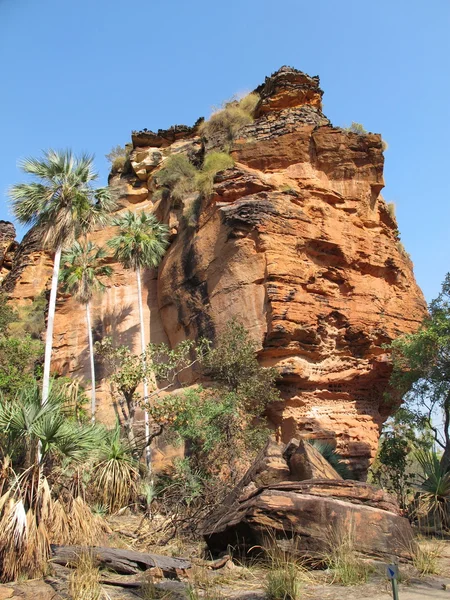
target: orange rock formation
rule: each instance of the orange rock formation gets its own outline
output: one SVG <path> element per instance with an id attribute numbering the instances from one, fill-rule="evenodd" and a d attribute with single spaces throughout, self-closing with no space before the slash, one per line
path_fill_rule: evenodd
<path id="1" fill-rule="evenodd" d="M 333 127 L 322 113 L 319 80 L 284 66 L 256 90 L 261 96 L 253 123 L 243 128 L 230 150 L 236 166 L 216 175 L 213 196 L 199 200 L 192 195 L 185 198 L 181 207 L 174 208 L 167 198 L 152 202 L 155 185 L 152 176 L 170 154 L 183 152 L 199 163 L 205 147 L 214 148 L 216 140 L 201 140 L 194 128 L 179 126 L 160 132 L 133 132 L 132 173 L 111 175 L 111 186 L 122 186 L 122 208 L 153 210 L 172 227 L 173 240 L 159 271 L 146 273 L 144 302 L 148 339 L 174 344 L 188 337 L 216 335 L 234 315 L 243 322 L 257 344 L 262 365 L 275 365 L 280 371 L 280 388 L 284 401 L 269 417 L 283 442 L 300 433 L 333 441 L 362 477 L 375 453 L 380 427 L 392 409 L 382 401 L 390 373 L 390 360 L 383 346 L 402 333 L 416 330 L 427 308 L 414 278 L 411 262 L 399 243 L 396 223 L 380 193 L 383 186 L 383 146 L 380 134 L 361 135 Z M 114 334 L 118 340 L 138 346 L 138 322 L 134 274 L 114 264 L 115 274 L 106 293 L 93 304 L 96 335 Z M 55 328 L 54 369 L 80 377 L 90 385 L 84 312 L 71 298 L 59 298 Z M 17 302 L 34 296 L 49 284 L 50 262 L 28 238 L 16 253 L 13 269 L 3 284 Z M 108 391 L 99 366 L 100 416 L 113 418 Z M 110 228 L 91 235 L 96 243 L 103 243 L 113 234 Z M 200 201 L 198 218 L 187 218 L 187 211 Z"/>

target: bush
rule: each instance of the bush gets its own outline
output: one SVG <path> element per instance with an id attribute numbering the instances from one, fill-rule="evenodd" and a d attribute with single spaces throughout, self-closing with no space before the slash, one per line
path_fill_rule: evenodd
<path id="1" fill-rule="evenodd" d="M 200 171 L 191 163 L 186 155 L 182 154 L 177 154 L 169 157 L 160 171 L 157 176 L 158 183 L 164 188 L 154 193 L 153 198 L 158 199 L 164 196 L 164 189 L 168 190 L 172 198 L 176 201 L 180 201 L 193 192 L 198 191 L 204 196 L 210 195 L 213 189 L 214 176 L 220 171 L 231 167 L 235 164 L 232 158 L 229 154 L 222 152 L 213 152 L 206 154 L 203 165 Z M 192 208 L 188 208 L 184 216 L 188 222 L 193 215 L 197 219 L 200 206 L 200 202 L 192 203 Z"/>
<path id="2" fill-rule="evenodd" d="M 130 151 L 130 147 L 123 147 L 119 145 L 114 146 L 109 153 L 105 155 L 105 157 L 110 163 L 114 163 L 114 161 L 118 158 L 125 157 L 125 158 L 129 155 Z"/>
<path id="3" fill-rule="evenodd" d="M 228 149 L 242 128 L 253 121 L 253 115 L 260 96 L 256 94 L 252 93 L 238 101 L 227 102 L 222 109 L 214 113 L 209 120 L 201 124 L 199 128 L 199 134 L 207 138 L 217 138 L 224 149 Z"/>
<path id="4" fill-rule="evenodd" d="M 112 161 L 111 172 L 116 173 L 123 170 L 126 162 L 127 162 L 127 157 L 125 156 L 119 156 Z"/>
<path id="5" fill-rule="evenodd" d="M 196 180 L 197 170 L 185 154 L 176 154 L 171 156 L 166 160 L 162 169 L 158 172 L 157 177 L 159 184 L 169 189 L 174 200 L 180 200 L 185 196 L 193 192 L 196 188 L 195 184 Z"/>
<path id="6" fill-rule="evenodd" d="M 387 206 L 387 210 L 389 214 L 394 221 L 396 221 L 396 210 L 395 203 L 393 202 L 389 202 L 385 205 Z"/>
<path id="7" fill-rule="evenodd" d="M 201 172 L 197 175 L 197 188 L 204 196 L 208 196 L 212 193 L 213 189 L 214 178 L 219 171 L 225 170 L 234 166 L 234 160 L 230 155 L 224 152 L 211 152 L 206 155 Z"/>
<path id="8" fill-rule="evenodd" d="M 346 131 L 360 135 L 364 135 L 368 133 L 367 131 L 362 124 L 356 122 L 352 122 L 350 126 L 343 129 Z"/>

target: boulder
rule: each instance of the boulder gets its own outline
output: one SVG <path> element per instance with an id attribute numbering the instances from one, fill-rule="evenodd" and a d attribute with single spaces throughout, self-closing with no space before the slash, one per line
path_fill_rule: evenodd
<path id="1" fill-rule="evenodd" d="M 295 540 L 295 551 L 304 556 L 318 559 L 330 550 L 330 544 L 339 544 L 341 539 L 351 543 L 357 552 L 369 557 L 389 559 L 393 555 L 406 559 L 410 557 L 413 540 L 412 530 L 408 520 L 402 517 L 396 501 L 385 491 L 363 482 L 342 479 L 318 451 L 306 441 L 293 439 L 285 446 L 269 440 L 241 481 L 220 506 L 207 515 L 201 530 L 212 553 L 224 552 L 230 544 L 246 554 L 251 548 L 261 548 L 267 544 L 267 538 L 285 547 L 287 540 Z"/>
<path id="2" fill-rule="evenodd" d="M 312 479 L 325 479 L 338 480 L 342 478 L 317 449 L 305 440 L 291 440 L 287 446 L 283 454 L 287 461 L 289 467 L 291 479 L 295 481 L 300 481 Z"/>
<path id="3" fill-rule="evenodd" d="M 223 552 L 229 544 L 247 554 L 252 547 L 264 547 L 269 539 L 283 545 L 290 539 L 295 539 L 295 551 L 304 556 L 317 559 L 329 552 L 330 546 L 350 537 L 354 550 L 368 557 L 389 559 L 393 555 L 406 559 L 410 558 L 413 539 L 411 527 L 407 519 L 401 517 L 395 503 L 385 492 L 365 483 L 353 481 L 312 480 L 299 482 L 285 482 L 262 487 L 246 498 L 239 498 L 230 506 L 224 506 L 210 514 L 204 523 L 202 532 L 212 553 Z"/>

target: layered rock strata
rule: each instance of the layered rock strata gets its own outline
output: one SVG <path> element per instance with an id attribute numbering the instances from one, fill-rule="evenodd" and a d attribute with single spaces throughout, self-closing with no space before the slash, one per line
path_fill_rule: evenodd
<path id="1" fill-rule="evenodd" d="M 399 243 L 397 225 L 380 193 L 383 187 L 383 144 L 380 134 L 360 135 L 332 126 L 322 112 L 319 79 L 284 66 L 256 90 L 260 97 L 253 122 L 242 129 L 230 148 L 236 166 L 216 175 L 213 194 L 208 199 L 191 194 L 175 205 L 167 194 L 156 194 L 158 170 L 170 154 L 185 153 L 196 166 L 201 164 L 205 149 L 214 148 L 218 141 L 199 137 L 197 127 L 177 126 L 168 130 L 132 132 L 131 173 L 113 173 L 109 183 L 121 192 L 121 208 L 152 210 L 172 228 L 172 243 L 158 271 L 145 273 L 144 304 L 148 340 L 176 342 L 205 335 L 212 338 L 236 315 L 254 339 L 262 365 L 276 366 L 280 373 L 279 387 L 284 400 L 269 415 L 277 437 L 284 442 L 299 433 L 333 442 L 355 469 L 358 476 L 363 477 L 376 449 L 380 427 L 393 408 L 382 399 L 392 370 L 385 345 L 400 334 L 416 330 L 426 311 L 425 301 L 414 279 L 411 262 Z M 115 274 L 104 295 L 93 303 L 96 336 L 112 334 L 116 339 L 139 347 L 135 276 L 113 263 Z M 59 298 L 56 320 L 53 369 L 82 378 L 89 386 L 89 372 L 84 312 L 71 298 Z M 19 247 L 6 289 L 17 302 L 39 293 L 50 281 L 49 257 Z M 100 417 L 114 419 L 108 389 L 99 366 Z M 102 244 L 114 233 L 111 227 L 94 233 L 91 239 Z"/>
<path id="2" fill-rule="evenodd" d="M 356 552 L 371 557 L 381 557 L 389 560 L 393 554 L 409 560 L 414 543 L 412 529 L 408 520 L 401 516 L 396 501 L 384 491 L 362 482 L 341 479 L 313 447 L 303 441 L 292 440 L 291 445 L 298 449 L 292 453 L 286 452 L 289 448 L 271 443 L 267 444 L 242 480 L 223 502 L 206 517 L 201 530 L 212 553 L 223 552 L 230 545 L 246 556 L 254 550 L 266 547 L 268 537 L 285 551 L 291 551 L 313 559 L 320 559 L 341 544 L 350 541 Z M 299 451 L 302 456 L 302 469 L 298 470 L 298 461 L 294 460 Z"/>

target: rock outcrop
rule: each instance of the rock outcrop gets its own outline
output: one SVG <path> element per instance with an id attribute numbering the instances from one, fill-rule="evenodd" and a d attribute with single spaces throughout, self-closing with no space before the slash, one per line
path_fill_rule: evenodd
<path id="1" fill-rule="evenodd" d="M 367 556 L 388 559 L 395 555 L 406 559 L 410 558 L 414 542 L 411 526 L 408 520 L 401 516 L 396 501 L 384 491 L 362 482 L 329 478 L 303 477 L 317 465 L 317 458 L 313 453 L 304 462 L 305 467 L 310 459 L 310 469 L 306 468 L 302 474 L 291 464 L 296 454 L 287 452 L 282 445 L 277 446 L 270 441 L 242 480 L 223 502 L 221 506 L 213 510 L 206 518 L 202 529 L 206 542 L 213 553 L 224 552 L 230 544 L 246 556 L 254 548 L 264 548 L 268 542 L 277 543 L 286 551 L 292 542 L 292 550 L 304 556 L 315 559 L 322 557 L 342 543 L 350 543 L 355 551 Z M 285 457 L 284 469 L 278 460 L 278 469 L 269 468 L 268 478 L 261 477 L 276 455 Z M 305 442 L 299 442 L 303 452 L 314 449 Z"/>
<path id="2" fill-rule="evenodd" d="M 18 244 L 15 239 L 16 235 L 15 226 L 11 223 L 6 221 L 0 221 L 0 284 L 5 277 L 11 271 L 13 258 L 15 251 L 17 250 Z"/>
<path id="3" fill-rule="evenodd" d="M 203 335 L 213 338 L 234 315 L 242 321 L 256 343 L 261 364 L 279 368 L 279 386 L 284 400 L 269 416 L 277 436 L 284 442 L 299 433 L 334 442 L 361 478 L 374 457 L 380 427 L 393 408 L 382 400 L 392 369 L 384 346 L 400 334 L 416 330 L 427 308 L 414 279 L 411 262 L 399 243 L 397 225 L 380 193 L 383 186 L 383 144 L 380 134 L 357 134 L 332 126 L 322 112 L 319 79 L 284 66 L 256 90 L 260 97 L 254 121 L 240 130 L 230 149 L 236 166 L 216 174 L 213 193 L 208 199 L 189 195 L 177 206 L 164 194 L 156 196 L 155 174 L 170 154 L 183 152 L 198 166 L 209 141 L 199 138 L 197 127 L 177 126 L 168 130 L 132 132 L 131 173 L 112 173 L 109 183 L 121 192 L 121 206 L 137 210 L 152 210 L 172 228 L 172 243 L 158 272 L 146 272 L 144 305 L 148 340 L 174 343 Z M 93 303 L 96 336 L 109 334 L 138 348 L 138 323 L 134 274 L 114 264 L 115 274 L 105 294 Z M 89 381 L 89 372 L 84 312 L 71 298 L 59 298 L 56 317 L 53 368 Z M 31 232 L 14 256 L 13 269 L 4 282 L 7 290 L 17 302 L 33 297 L 49 284 L 51 257 L 29 248 Z M 112 420 L 111 400 L 99 366 L 100 417 Z M 93 241 L 103 243 L 114 233 L 110 228 L 92 234 Z"/>

